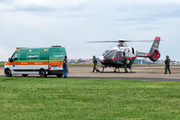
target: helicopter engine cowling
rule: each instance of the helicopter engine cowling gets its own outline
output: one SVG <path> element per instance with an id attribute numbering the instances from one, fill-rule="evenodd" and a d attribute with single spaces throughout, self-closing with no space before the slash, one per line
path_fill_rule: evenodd
<path id="1" fill-rule="evenodd" d="M 151 52 L 153 53 L 150 53 L 149 59 L 153 61 L 157 61 L 160 57 L 160 52 L 156 49 L 155 49 Z"/>

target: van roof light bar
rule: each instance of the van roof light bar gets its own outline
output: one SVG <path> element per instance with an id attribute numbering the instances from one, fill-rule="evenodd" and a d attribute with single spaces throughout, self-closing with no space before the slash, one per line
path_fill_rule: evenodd
<path id="1" fill-rule="evenodd" d="M 19 49 L 28 48 L 30 47 L 16 47 L 16 49 Z"/>
<path id="2" fill-rule="evenodd" d="M 51 47 L 61 47 L 61 45 L 54 45 Z"/>

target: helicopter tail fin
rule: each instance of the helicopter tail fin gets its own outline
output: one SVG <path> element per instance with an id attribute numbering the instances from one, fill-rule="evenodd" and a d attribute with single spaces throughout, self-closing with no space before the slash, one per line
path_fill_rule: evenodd
<path id="1" fill-rule="evenodd" d="M 155 37 L 155 39 L 149 52 L 149 59 L 155 62 L 157 60 L 160 58 L 160 54 L 159 49 L 158 51 L 160 41 L 160 37 L 156 36 L 158 37 Z"/>

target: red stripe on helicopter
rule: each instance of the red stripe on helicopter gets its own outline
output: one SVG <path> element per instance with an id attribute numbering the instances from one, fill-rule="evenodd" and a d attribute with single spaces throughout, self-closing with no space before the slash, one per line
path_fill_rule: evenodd
<path id="1" fill-rule="evenodd" d="M 133 56 L 135 57 L 128 57 L 127 60 L 130 60 L 136 58 L 138 56 Z"/>
<path id="2" fill-rule="evenodd" d="M 111 59 L 106 59 L 102 61 L 111 61 L 116 60 L 124 57 L 122 56 L 117 58 Z M 127 60 L 130 60 L 137 57 L 138 56 L 133 56 L 135 57 L 127 57 Z"/>
<path id="3" fill-rule="evenodd" d="M 147 57 L 145 58 L 150 57 L 150 54 L 148 53 L 146 53 Z"/>

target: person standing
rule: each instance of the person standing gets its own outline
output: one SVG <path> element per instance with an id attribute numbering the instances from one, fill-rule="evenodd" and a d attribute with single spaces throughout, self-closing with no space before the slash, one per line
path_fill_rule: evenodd
<path id="1" fill-rule="evenodd" d="M 166 56 L 165 65 L 165 73 L 163 74 L 167 74 L 167 69 L 169 72 L 169 74 L 171 74 L 170 67 L 170 60 L 168 55 Z"/>
<path id="2" fill-rule="evenodd" d="M 93 67 L 93 71 L 92 72 L 96 71 L 97 73 L 96 64 L 97 66 L 97 61 L 95 56 L 93 56 L 93 65 L 94 63 Z"/>
<path id="3" fill-rule="evenodd" d="M 123 52 L 124 58 L 124 67 L 125 73 L 128 73 L 127 68 L 127 59 L 125 55 L 125 52 Z"/>
<path id="4" fill-rule="evenodd" d="M 66 55 L 63 61 L 63 72 L 64 78 L 67 78 L 68 70 L 68 68 L 67 57 Z"/>

